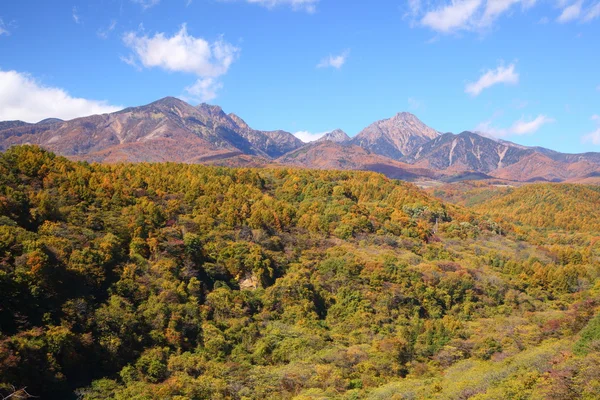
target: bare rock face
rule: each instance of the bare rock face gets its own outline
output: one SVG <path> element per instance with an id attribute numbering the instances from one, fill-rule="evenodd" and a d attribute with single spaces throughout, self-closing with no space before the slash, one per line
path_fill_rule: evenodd
<path id="1" fill-rule="evenodd" d="M 362 131 L 352 139 L 352 143 L 367 149 L 377 154 L 399 160 L 404 156 L 408 154 L 415 148 L 439 136 L 439 133 L 422 122 L 415 116 L 409 113 L 404 112 L 398 114 L 391 118 L 373 123 Z"/>
<path id="2" fill-rule="evenodd" d="M 350 141 L 351 139 L 344 131 L 340 129 L 336 129 L 336 130 L 329 132 L 317 140 L 317 142 L 332 141 L 330 142 L 340 143 L 344 143 Z"/>

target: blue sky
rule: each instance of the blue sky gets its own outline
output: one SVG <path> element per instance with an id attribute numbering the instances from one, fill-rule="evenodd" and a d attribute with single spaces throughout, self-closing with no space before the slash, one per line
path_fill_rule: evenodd
<path id="1" fill-rule="evenodd" d="M 307 0 L 155 0 L 53 1 L 19 0 L 0 3 L 0 120 L 20 119 L 32 122 L 48 117 L 70 118 L 144 104 L 169 95 L 179 97 L 195 105 L 204 100 L 243 117 L 254 129 L 286 129 L 305 138 L 340 127 L 352 136 L 371 123 L 403 111 L 412 112 L 427 124 L 443 133 L 475 130 L 526 145 L 539 145 L 566 152 L 600 151 L 600 0 L 443 0 L 375 1 Z"/>

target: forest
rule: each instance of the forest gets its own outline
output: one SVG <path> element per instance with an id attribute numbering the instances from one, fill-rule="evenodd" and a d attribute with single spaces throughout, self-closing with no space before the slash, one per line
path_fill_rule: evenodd
<path id="1" fill-rule="evenodd" d="M 537 184 L 514 188 L 475 188 L 473 200 L 440 189 L 431 195 L 410 184 L 370 172 L 313 170 L 286 168 L 259 169 L 212 167 L 176 163 L 100 164 L 73 162 L 34 146 L 15 146 L 0 155 L 0 398 L 83 399 L 178 399 L 343 399 L 600 399 L 600 188 L 585 185 Z M 463 199 L 458 205 L 441 199 L 450 197 Z"/>

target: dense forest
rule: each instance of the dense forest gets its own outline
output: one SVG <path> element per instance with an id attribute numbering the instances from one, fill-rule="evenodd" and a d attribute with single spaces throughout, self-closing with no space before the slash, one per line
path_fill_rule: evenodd
<path id="1" fill-rule="evenodd" d="M 18 146 L 0 155 L 0 395 L 24 398 L 29 394 L 45 399 L 458 399 L 600 399 L 600 226 L 597 213 L 600 189 L 575 185 L 534 185 L 483 196 L 472 209 L 438 200 L 412 185 L 369 172 L 225 168 L 171 163 L 102 165 L 74 162 L 32 146 Z"/>

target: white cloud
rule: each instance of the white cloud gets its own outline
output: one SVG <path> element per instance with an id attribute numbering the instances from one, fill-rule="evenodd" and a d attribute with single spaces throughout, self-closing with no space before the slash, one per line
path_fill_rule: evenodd
<path id="1" fill-rule="evenodd" d="M 410 97 L 411 98 L 408 98 L 409 109 L 413 110 L 417 110 L 421 108 L 423 106 L 423 102 L 418 99 Z"/>
<path id="2" fill-rule="evenodd" d="M 74 21 L 76 24 L 80 24 L 82 23 L 79 15 L 77 9 L 77 7 L 73 6 L 72 11 L 72 17 Z"/>
<path id="3" fill-rule="evenodd" d="M 600 2 L 598 2 L 592 6 L 585 11 L 584 14 L 583 19 L 582 17 L 583 22 L 589 22 L 596 18 L 600 17 Z"/>
<path id="4" fill-rule="evenodd" d="M 407 14 L 409 16 L 414 16 L 418 15 L 421 9 L 421 0 L 408 0 L 408 6 L 409 10 Z"/>
<path id="5" fill-rule="evenodd" d="M 293 134 L 293 135 L 305 143 L 311 142 L 315 141 L 319 139 L 329 132 L 313 133 L 306 131 L 300 131 Z"/>
<path id="6" fill-rule="evenodd" d="M 131 0 L 133 3 L 140 4 L 144 10 L 145 10 L 154 6 L 160 3 L 160 0 Z"/>
<path id="7" fill-rule="evenodd" d="M 582 139 L 583 143 L 591 143 L 595 145 L 600 145 L 600 127 L 594 131 L 588 134 L 583 136 Z"/>
<path id="8" fill-rule="evenodd" d="M 97 32 L 97 36 L 101 38 L 102 39 L 107 39 L 112 31 L 116 28 L 117 22 L 116 20 L 112 20 L 109 26 L 105 29 L 99 29 Z"/>
<path id="9" fill-rule="evenodd" d="M 257 4 L 267 8 L 273 8 L 279 6 L 290 6 L 293 10 L 298 11 L 305 11 L 309 13 L 314 13 L 316 10 L 316 6 L 319 0 L 244 0 L 247 2 L 253 4 Z"/>
<path id="10" fill-rule="evenodd" d="M 22 120 L 28 122 L 37 122 L 46 118 L 52 117 L 64 119 L 70 119 L 83 116 L 113 112 L 118 111 L 121 107 L 111 105 L 104 101 L 91 100 L 73 97 L 64 90 L 59 88 L 45 86 L 26 73 L 22 73 L 15 71 L 0 71 L 0 120 Z"/>
<path id="11" fill-rule="evenodd" d="M 558 17 L 557 21 L 561 23 L 566 23 L 578 19 L 581 13 L 583 1 L 580 0 L 563 9 L 562 14 Z"/>
<path id="12" fill-rule="evenodd" d="M 494 70 L 489 70 L 482 75 L 476 82 L 468 83 L 465 88 L 465 92 L 475 96 L 479 95 L 483 90 L 497 84 L 503 83 L 506 84 L 517 84 L 519 79 L 519 74 L 515 72 L 515 64 L 512 64 L 507 67 L 500 66 Z"/>
<path id="13" fill-rule="evenodd" d="M 516 135 L 522 135 L 531 134 L 536 132 L 544 125 L 549 123 L 553 123 L 555 120 L 544 115 L 538 115 L 534 120 L 528 121 L 524 120 L 523 118 L 518 121 L 516 121 L 510 129 L 510 133 Z"/>
<path id="14" fill-rule="evenodd" d="M 2 18 L 0 18 L 0 36 L 5 35 L 9 35 L 10 33 L 7 28 Z"/>
<path id="15" fill-rule="evenodd" d="M 336 56 L 330 55 L 322 59 L 317 66 L 317 68 L 324 68 L 331 67 L 339 69 L 344 65 L 349 55 L 349 50 L 345 50 L 342 54 Z"/>
<path id="16" fill-rule="evenodd" d="M 525 11 L 534 6 L 538 0 L 448 0 L 436 1 L 408 0 L 408 12 L 405 14 L 412 17 L 413 26 L 416 21 L 423 25 L 437 32 L 448 34 L 456 33 L 460 31 L 483 31 L 491 28 L 495 22 L 503 15 L 511 12 L 516 6 L 520 5 L 522 10 Z M 431 6 L 429 8 L 423 7 L 423 3 Z"/>
<path id="17" fill-rule="evenodd" d="M 186 98 L 194 101 L 207 102 L 217 97 L 217 91 L 222 88 L 222 84 L 213 78 L 200 78 L 192 85 L 185 88 L 185 92 L 190 96 Z"/>
<path id="18" fill-rule="evenodd" d="M 226 73 L 239 54 L 240 49 L 220 39 L 211 43 L 201 38 L 195 38 L 187 33 L 185 23 L 178 32 L 170 38 L 163 33 L 157 33 L 151 37 L 145 35 L 141 36 L 133 32 L 126 33 L 123 38 L 124 44 L 135 52 L 128 57 L 120 57 L 124 62 L 139 68 L 138 64 L 147 68 L 157 67 L 172 72 L 181 72 L 195 74 L 198 78 L 197 82 L 185 89 L 188 94 L 202 101 L 213 99 L 216 95 L 216 91 L 223 86 L 216 79 Z"/>
<path id="19" fill-rule="evenodd" d="M 223 40 L 219 40 L 211 43 L 201 38 L 195 38 L 187 33 L 185 23 L 173 37 L 166 37 L 164 33 L 157 33 L 153 37 L 139 36 L 133 32 L 126 33 L 123 39 L 126 46 L 132 49 L 138 60 L 146 68 L 157 67 L 168 71 L 193 73 L 201 77 L 217 77 L 226 73 L 230 65 L 238 57 L 239 49 Z"/>
<path id="20" fill-rule="evenodd" d="M 494 127 L 491 120 L 480 123 L 475 129 L 475 131 L 489 135 L 496 138 L 500 138 L 517 135 L 517 136 L 522 135 L 532 134 L 538 131 L 543 125 L 555 122 L 555 120 L 545 115 L 538 115 L 536 118 L 529 120 L 522 118 L 513 123 L 510 128 L 502 128 Z"/>
<path id="21" fill-rule="evenodd" d="M 600 116 L 598 115 L 594 115 L 590 118 L 596 122 L 598 126 L 597 129 L 590 133 L 583 136 L 582 137 L 582 142 L 585 143 L 591 143 L 595 145 L 600 145 Z"/>
<path id="22" fill-rule="evenodd" d="M 444 33 L 449 33 L 464 28 L 469 25 L 471 19 L 482 3 L 482 0 L 463 0 L 461 1 L 452 1 L 452 3 L 448 5 L 426 13 L 421 21 L 422 24 L 436 31 Z"/>
<path id="23" fill-rule="evenodd" d="M 483 26 L 488 26 L 492 24 L 498 17 L 509 10 L 513 5 L 518 4 L 521 0 L 488 0 L 485 6 L 485 9 L 481 18 L 480 23 Z M 524 7 L 529 7 L 533 5 L 525 2 Z"/>

